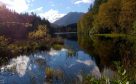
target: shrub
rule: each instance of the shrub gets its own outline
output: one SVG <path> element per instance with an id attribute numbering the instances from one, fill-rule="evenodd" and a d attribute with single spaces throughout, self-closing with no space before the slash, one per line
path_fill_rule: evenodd
<path id="1" fill-rule="evenodd" d="M 61 50 L 63 47 L 63 45 L 59 44 L 53 44 L 53 49 L 57 50 Z"/>

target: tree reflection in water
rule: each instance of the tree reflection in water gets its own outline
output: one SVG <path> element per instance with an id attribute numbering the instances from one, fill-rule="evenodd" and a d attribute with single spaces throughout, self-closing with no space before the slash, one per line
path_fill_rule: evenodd
<path id="1" fill-rule="evenodd" d="M 100 36 L 96 35 L 89 37 L 89 35 L 78 35 L 79 39 L 78 37 L 78 42 L 82 49 L 84 50 L 96 58 L 98 66 L 100 67 L 101 71 L 103 71 L 105 67 L 106 69 L 107 67 L 113 69 L 111 70 L 116 70 L 116 68 L 114 64 L 114 61 L 116 61 L 120 62 L 124 69 L 125 68 L 127 70 L 127 74 L 130 80 L 132 80 L 136 79 L 136 60 L 135 62 L 136 58 L 136 37 L 134 36 L 129 35 L 119 36 L 114 37 L 111 35 L 112 36 L 101 35 L 103 36 L 99 35 Z"/>

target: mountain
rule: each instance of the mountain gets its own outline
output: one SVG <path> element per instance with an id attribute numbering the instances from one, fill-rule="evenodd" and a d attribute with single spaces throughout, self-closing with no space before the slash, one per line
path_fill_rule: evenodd
<path id="1" fill-rule="evenodd" d="M 65 26 L 70 24 L 77 23 L 80 18 L 84 13 L 78 12 L 71 12 L 69 13 L 63 17 L 53 23 L 60 26 Z"/>

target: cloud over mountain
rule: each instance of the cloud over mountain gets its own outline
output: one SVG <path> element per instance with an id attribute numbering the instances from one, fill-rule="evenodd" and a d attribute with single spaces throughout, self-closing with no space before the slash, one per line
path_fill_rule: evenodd
<path id="1" fill-rule="evenodd" d="M 59 11 L 52 9 L 51 9 L 46 12 L 41 13 L 39 14 L 40 16 L 45 18 L 46 19 L 47 19 L 52 23 L 64 16 L 65 14 L 59 12 Z"/>

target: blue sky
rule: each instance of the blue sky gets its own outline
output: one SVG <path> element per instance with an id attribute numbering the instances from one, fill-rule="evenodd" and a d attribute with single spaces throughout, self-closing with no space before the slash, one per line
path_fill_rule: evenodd
<path id="1" fill-rule="evenodd" d="M 47 19 L 51 22 L 53 22 L 58 19 L 62 17 L 68 13 L 71 12 L 87 12 L 88 9 L 90 5 L 91 4 L 95 1 L 93 0 L 0 0 L 0 3 L 2 3 L 6 4 L 7 8 L 14 10 L 19 13 L 24 12 L 34 12 L 38 15 Z"/>

